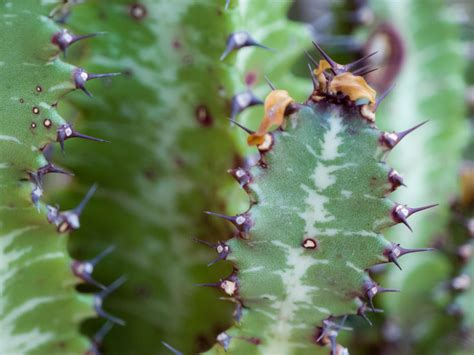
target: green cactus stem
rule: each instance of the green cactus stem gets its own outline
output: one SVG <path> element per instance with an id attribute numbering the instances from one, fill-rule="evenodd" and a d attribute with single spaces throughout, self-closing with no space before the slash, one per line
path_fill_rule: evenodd
<path id="1" fill-rule="evenodd" d="M 288 104 L 284 121 L 280 128 L 266 134 L 263 142 L 258 147 L 261 158 L 257 164 L 239 174 L 246 181 L 238 180 L 249 194 L 251 203 L 248 210 L 236 216 L 222 216 L 235 225 L 238 235 L 227 242 L 228 254 L 226 258 L 234 267 L 232 274 L 216 283 L 206 284 L 221 289 L 229 299 L 238 304 L 234 326 L 217 337 L 218 344 L 208 353 L 255 354 L 307 354 L 317 351 L 317 345 L 331 344 L 333 353 L 343 349 L 335 343 L 335 332 L 343 327 L 334 318 L 350 314 L 364 315 L 372 306 L 372 300 L 378 293 L 396 291 L 381 287 L 370 278 L 366 270 L 373 265 L 389 262 L 404 254 L 399 247 L 384 238 L 382 230 L 399 223 L 408 223 L 407 218 L 414 213 L 433 206 L 411 208 L 388 199 L 388 195 L 400 185 L 398 175 L 384 161 L 384 156 L 409 132 L 389 133 L 379 131 L 375 125 L 375 109 L 378 105 L 363 78 L 351 74 L 346 68 L 335 63 L 318 47 L 325 60 L 314 74 L 318 85 L 304 104 Z M 278 97 L 273 90 L 266 101 L 266 115 L 275 111 L 280 102 L 273 102 L 273 98 Z"/>

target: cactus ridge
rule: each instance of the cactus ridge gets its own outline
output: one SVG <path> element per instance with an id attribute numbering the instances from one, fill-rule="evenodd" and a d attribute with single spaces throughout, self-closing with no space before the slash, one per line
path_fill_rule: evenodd
<path id="1" fill-rule="evenodd" d="M 353 75 L 347 68 L 336 63 L 319 48 L 325 59 L 314 72 L 319 83 L 308 99 L 286 116 L 278 128 L 265 134 L 264 142 L 259 145 L 260 161 L 249 169 L 241 168 L 232 173 L 249 194 L 251 203 L 248 210 L 236 216 L 222 216 L 236 226 L 237 235 L 225 243 L 226 255 L 218 258 L 229 260 L 235 268 L 230 276 L 215 283 L 205 285 L 217 287 L 233 302 L 238 304 L 235 314 L 236 325 L 217 337 L 218 343 L 210 353 L 224 349 L 231 353 L 287 354 L 312 352 L 314 343 L 331 345 L 334 354 L 338 347 L 331 335 L 334 330 L 345 329 L 334 318 L 350 314 L 363 315 L 368 308 L 375 310 L 371 301 L 378 293 L 398 291 L 381 287 L 371 279 L 366 271 L 371 266 L 396 260 L 395 258 L 410 252 L 386 240 L 382 234 L 384 229 L 399 223 L 405 223 L 410 215 L 435 205 L 418 208 L 410 208 L 390 200 L 387 196 L 401 184 L 393 179 L 393 170 L 384 161 L 387 154 L 395 145 L 388 146 L 383 138 L 387 136 L 397 141 L 405 134 L 381 132 L 375 125 L 375 100 L 365 99 L 370 90 L 362 77 Z M 334 92 L 331 85 L 334 80 L 339 81 L 341 89 Z M 276 110 L 270 105 L 265 113 L 265 117 Z"/>

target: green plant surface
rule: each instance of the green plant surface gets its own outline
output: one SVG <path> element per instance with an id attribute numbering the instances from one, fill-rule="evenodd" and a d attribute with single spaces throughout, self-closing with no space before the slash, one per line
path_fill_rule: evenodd
<path id="1" fill-rule="evenodd" d="M 109 353 L 136 354 L 167 352 L 161 340 L 186 353 L 195 353 L 211 345 L 216 334 L 231 323 L 231 306 L 214 298 L 213 291 L 194 285 L 227 272 L 226 266 L 206 267 L 214 256 L 211 250 L 194 242 L 193 237 L 213 242 L 230 231 L 225 224 L 205 215 L 203 211 L 208 208 L 221 209 L 227 205 L 223 190 L 233 180 L 226 170 L 239 157 L 227 118 L 234 87 L 229 64 L 218 61 L 225 47 L 226 36 L 234 27 L 222 3 L 210 1 L 114 1 L 89 1 L 74 8 L 68 22 L 73 33 L 107 32 L 101 36 L 78 47 L 79 62 L 93 72 L 113 71 L 125 73 L 111 83 L 107 81 L 87 84 L 91 94 L 101 93 L 91 99 L 79 92 L 71 99 L 77 110 L 77 126 L 87 134 L 106 136 L 112 143 L 90 148 L 72 144 L 67 153 L 67 166 L 78 175 L 72 188 L 79 192 L 97 181 L 100 188 L 82 216 L 83 226 L 70 244 L 73 255 L 83 258 L 97 253 L 110 245 L 115 245 L 115 251 L 105 259 L 96 277 L 110 282 L 119 274 L 127 275 L 127 282 L 105 303 L 110 312 L 124 319 L 127 326 L 113 328 L 104 340 L 104 350 Z M 90 332 L 97 325 L 89 325 Z"/>
<path id="2" fill-rule="evenodd" d="M 1 355 L 84 353 L 90 345 L 88 339 L 79 333 L 79 322 L 93 315 L 91 296 L 76 294 L 75 285 L 79 282 L 73 275 L 70 268 L 72 260 L 68 254 L 66 246 L 69 237 L 57 233 L 53 225 L 48 224 L 45 205 L 38 202 L 38 208 L 33 205 L 31 193 L 35 186 L 29 179 L 48 164 L 41 151 L 45 145 L 56 140 L 56 130 L 66 122 L 57 112 L 56 105 L 63 95 L 74 89 L 72 74 L 75 67 L 64 62 L 57 56 L 59 49 L 51 44 L 51 38 L 61 30 L 47 15 L 56 1 L 3 1 L 0 5 L 0 29 L 2 36 L 0 43 L 0 80 L 3 92 L 0 98 L 0 149 L 1 153 L 0 174 L 1 187 L 0 196 L 0 349 Z"/>

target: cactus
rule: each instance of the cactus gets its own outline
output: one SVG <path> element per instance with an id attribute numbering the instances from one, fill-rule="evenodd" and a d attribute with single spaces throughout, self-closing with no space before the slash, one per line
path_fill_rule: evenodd
<path id="1" fill-rule="evenodd" d="M 383 157 L 415 128 L 397 133 L 380 132 L 375 125 L 375 110 L 380 102 L 375 100 L 375 92 L 362 77 L 352 74 L 366 59 L 344 66 L 337 64 L 318 47 L 324 58 L 312 75 L 315 88 L 305 104 L 296 104 L 285 91 L 273 89 L 265 102 L 265 118 L 257 132 L 249 132 L 249 144 L 257 144 L 261 157 L 258 163 L 249 169 L 239 168 L 234 175 L 249 194 L 251 204 L 248 210 L 236 216 L 221 216 L 235 224 L 239 235 L 231 239 L 223 248 L 226 259 L 232 262 L 234 269 L 232 274 L 216 283 L 207 284 L 223 290 L 238 306 L 235 313 L 236 326 L 217 336 L 218 343 L 210 353 L 218 353 L 224 349 L 231 353 L 298 353 L 315 352 L 314 345 L 331 343 L 334 352 L 336 348 L 334 336 L 337 330 L 344 327 L 335 322 L 334 317 L 350 314 L 364 315 L 376 294 L 395 290 L 383 288 L 375 283 L 364 270 L 378 263 L 396 262 L 398 257 L 418 250 L 407 250 L 386 240 L 381 233 L 386 228 L 399 223 L 408 224 L 407 218 L 414 213 L 433 206 L 410 208 L 392 201 L 386 197 L 402 183 L 397 173 L 383 162 Z M 267 129 L 269 123 L 276 123 L 280 128 L 270 133 Z"/>
<path id="2" fill-rule="evenodd" d="M 74 287 L 79 281 L 71 271 L 71 259 L 67 251 L 68 236 L 57 234 L 77 227 L 79 214 L 83 204 L 73 210 L 62 212 L 42 202 L 44 176 L 53 173 L 68 173 L 49 162 L 47 153 L 52 143 L 72 137 L 64 137 L 60 134 L 71 128 L 58 112 L 57 105 L 65 94 L 75 89 L 74 77 L 78 69 L 59 58 L 61 51 L 53 39 L 64 31 L 48 16 L 55 2 L 26 0 L 18 2 L 5 1 L 0 4 L 2 40 L 0 44 L 0 77 L 4 91 L 1 96 L 0 167 L 1 188 L 0 195 L 0 353 L 5 354 L 31 354 L 84 353 L 91 343 L 79 331 L 79 322 L 93 315 L 93 295 L 78 295 Z M 54 226 L 48 223 L 48 219 L 56 223 L 58 232 Z"/>
<path id="3" fill-rule="evenodd" d="M 96 276 L 111 283 L 118 273 L 125 275 L 128 281 L 106 302 L 106 308 L 126 322 L 126 327 L 114 327 L 103 341 L 104 352 L 127 354 L 146 353 L 150 351 L 165 352 L 162 340 L 186 353 L 194 353 L 209 347 L 215 335 L 229 325 L 231 307 L 223 302 L 215 302 L 212 291 L 194 286 L 201 280 L 228 272 L 221 266 L 205 267 L 213 252 L 196 244 L 193 238 L 213 243 L 230 229 L 224 224 L 203 214 L 205 208 L 223 208 L 226 204 L 224 196 L 226 185 L 232 185 L 232 179 L 225 171 L 229 161 L 240 160 L 227 119 L 230 99 L 235 90 L 228 63 L 218 61 L 225 47 L 226 34 L 232 31 L 232 23 L 222 4 L 208 1 L 92 1 L 74 7 L 68 20 L 68 27 L 71 33 L 105 32 L 92 41 L 83 42 L 67 54 L 93 73 L 111 69 L 125 74 L 111 83 L 106 81 L 87 84 L 89 93 L 100 93 L 100 98 L 90 98 L 80 92 L 70 97 L 77 114 L 77 127 L 91 135 L 107 136 L 112 144 L 97 146 L 92 152 L 89 147 L 74 145 L 68 151 L 64 164 L 78 175 L 72 187 L 78 192 L 96 181 L 100 187 L 83 216 L 83 225 L 71 243 L 72 255 L 84 259 L 114 245 L 116 250 L 106 258 Z M 96 322 L 85 325 L 92 334 L 98 326 Z"/>

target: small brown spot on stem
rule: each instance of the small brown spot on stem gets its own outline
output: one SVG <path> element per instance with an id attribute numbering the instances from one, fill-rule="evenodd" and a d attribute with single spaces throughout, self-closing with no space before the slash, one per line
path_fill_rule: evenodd
<path id="1" fill-rule="evenodd" d="M 213 122 L 213 118 L 210 114 L 206 106 L 202 105 L 201 105 L 196 108 L 195 115 L 196 113 L 196 118 L 201 125 L 207 127 L 212 126 Z"/>
<path id="2" fill-rule="evenodd" d="M 302 243 L 302 246 L 306 249 L 316 249 L 318 245 L 316 240 L 312 238 L 305 238 Z"/>
<path id="3" fill-rule="evenodd" d="M 39 85 L 37 85 L 36 88 L 36 92 L 40 93 L 41 92 L 43 91 L 42 87 Z"/>
<path id="4" fill-rule="evenodd" d="M 37 126 L 35 122 L 32 122 L 30 126 L 32 129 L 35 129 Z"/>
<path id="5" fill-rule="evenodd" d="M 38 107 L 33 107 L 32 110 L 33 113 L 37 115 L 38 113 L 39 115 L 40 111 Z"/>
<path id="6" fill-rule="evenodd" d="M 138 3 L 135 3 L 131 5 L 130 4 L 129 11 L 130 16 L 136 20 L 140 21 L 144 19 L 147 15 L 147 11 L 146 7 L 142 4 Z"/>
<path id="7" fill-rule="evenodd" d="M 50 128 L 52 125 L 52 121 L 50 119 L 46 119 L 43 121 L 43 125 L 47 128 Z"/>

